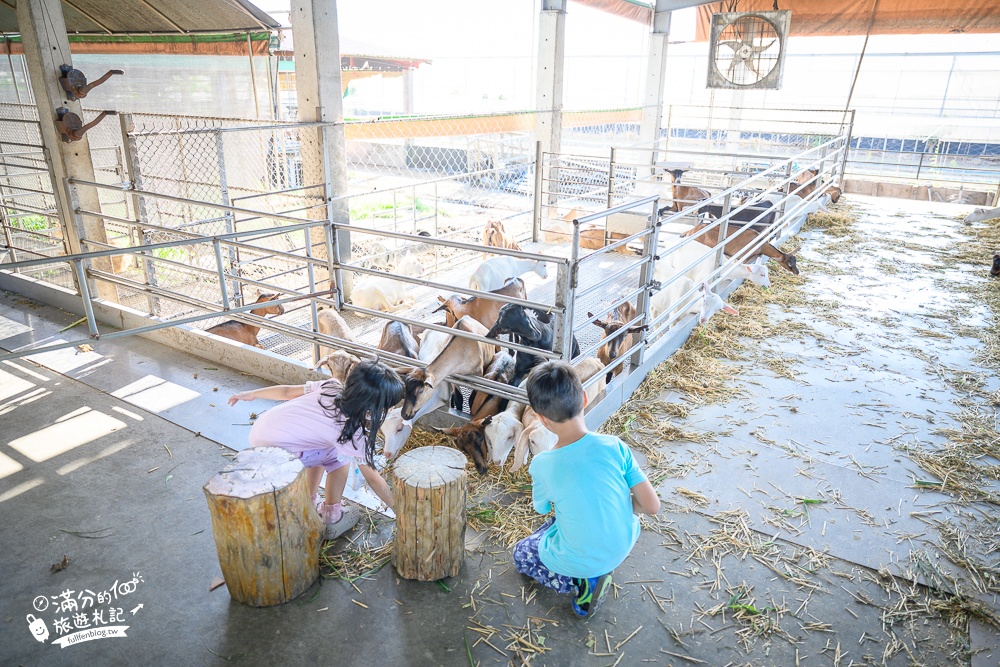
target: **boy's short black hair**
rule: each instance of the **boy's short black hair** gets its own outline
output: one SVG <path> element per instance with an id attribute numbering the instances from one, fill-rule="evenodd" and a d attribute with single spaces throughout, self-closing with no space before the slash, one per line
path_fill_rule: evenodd
<path id="1" fill-rule="evenodd" d="M 580 414 L 584 407 L 584 390 L 576 373 L 571 365 L 562 361 L 548 361 L 534 368 L 528 377 L 526 388 L 530 405 L 535 412 L 554 422 L 564 422 Z"/>

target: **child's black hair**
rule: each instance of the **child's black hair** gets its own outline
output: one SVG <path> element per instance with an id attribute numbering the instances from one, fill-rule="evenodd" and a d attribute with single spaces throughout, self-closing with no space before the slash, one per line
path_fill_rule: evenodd
<path id="1" fill-rule="evenodd" d="M 564 422 L 580 414 L 584 407 L 584 393 L 582 385 L 576 373 L 571 365 L 562 361 L 548 361 L 534 368 L 528 377 L 526 388 L 530 405 L 535 412 L 555 422 Z"/>
<path id="2" fill-rule="evenodd" d="M 365 436 L 365 463 L 370 466 L 374 465 L 377 436 L 388 411 L 402 400 L 404 391 L 403 382 L 394 370 L 376 361 L 363 361 L 354 367 L 348 376 L 342 390 L 336 392 L 335 383 L 327 382 L 321 389 L 320 405 L 327 411 L 334 409 L 342 415 L 345 423 L 337 442 L 343 443 L 350 442 L 359 428 Z M 323 398 L 331 399 L 331 403 L 324 403 Z M 333 418 L 337 415 L 326 413 Z"/>

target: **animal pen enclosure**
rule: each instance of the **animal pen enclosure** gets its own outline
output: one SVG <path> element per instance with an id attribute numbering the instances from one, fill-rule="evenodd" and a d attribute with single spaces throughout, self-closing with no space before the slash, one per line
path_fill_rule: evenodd
<path id="1" fill-rule="evenodd" d="M 121 306 L 146 314 L 150 323 L 138 329 L 100 334 L 106 338 L 182 325 L 205 328 L 230 317 L 265 329 L 260 339 L 266 349 L 300 363 L 312 363 L 321 344 L 410 366 L 423 364 L 376 350 L 386 320 L 402 321 L 479 340 L 475 335 L 447 329 L 435 312 L 438 296 L 485 294 L 467 287 L 468 278 L 486 253 L 545 262 L 549 277 L 526 275 L 527 299 L 489 296 L 552 314 L 555 342 L 552 352 L 531 349 L 541 357 L 572 359 L 572 337 L 579 339 L 582 357 L 593 356 L 602 342 L 596 322 L 627 302 L 638 306 L 630 326 L 644 327 L 636 343 L 611 363 L 624 369 L 590 407 L 587 420 L 597 425 L 618 408 L 653 367 L 681 345 L 696 321 L 701 297 L 698 285 L 679 289 L 685 272 L 710 261 L 709 286 L 726 293 L 739 265 L 794 233 L 822 188 L 803 198 L 783 193 L 811 168 L 823 185 L 842 180 L 851 127 L 839 112 L 817 112 L 810 121 L 744 120 L 739 131 L 676 132 L 668 127 L 655 147 L 638 146 L 634 111 L 578 113 L 565 127 L 559 152 L 543 153 L 533 138 L 534 116 L 388 121 L 346 125 L 351 188 L 343 196 L 327 196 L 327 169 L 302 169 L 303 156 L 336 129 L 335 125 L 242 123 L 229 120 L 124 115 L 119 126 L 106 122 L 90 136 L 97 180 L 69 179 L 68 190 L 92 189 L 100 193 L 101 211 L 75 210 L 79 219 L 102 220 L 107 240 L 85 239 L 85 254 L 59 259 L 64 250 L 32 108 L 5 105 L 0 128 L 5 153 L 0 185 L 8 269 L 80 291 L 92 335 L 99 331 L 89 298 L 96 286 L 112 287 Z M 388 274 L 405 257 L 416 257 L 426 271 L 422 276 L 393 276 L 406 284 L 414 305 L 388 315 L 351 303 L 347 287 L 355 280 Z M 756 223 L 767 223 L 757 241 L 730 257 L 692 237 L 678 236 L 701 220 L 712 223 L 698 234 L 715 233 L 723 241 Z M 684 180 L 708 191 L 711 197 L 677 213 L 666 210 L 673 202 L 671 184 L 664 181 L 664 164 L 688 166 Z M 357 335 L 354 342 L 318 334 L 317 308 L 337 308 Z M 523 250 L 485 248 L 479 236 L 488 219 L 501 219 Z M 522 399 L 523 390 L 476 377 L 454 377 L 456 385 Z M 276 293 L 286 312 L 268 320 L 250 313 L 256 292 Z M 657 282 L 653 266 L 693 247 L 700 252 L 666 280 Z M 669 306 L 652 315 L 649 302 L 660 292 L 672 294 Z M 593 238 L 596 229 L 602 247 L 583 247 L 581 231 Z M 37 352 L 38 348 L 13 352 L 2 358 Z M 80 344 L 69 340 L 43 349 Z"/>

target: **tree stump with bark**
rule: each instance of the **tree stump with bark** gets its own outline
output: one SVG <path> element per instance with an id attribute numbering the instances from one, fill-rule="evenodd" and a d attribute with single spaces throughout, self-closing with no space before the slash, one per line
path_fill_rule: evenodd
<path id="1" fill-rule="evenodd" d="M 465 546 L 467 484 L 466 456 L 451 447 L 429 446 L 415 449 L 399 457 L 394 467 L 395 481 L 393 488 L 396 531 L 392 561 L 401 577 L 421 581 L 430 581 L 457 575 L 464 560 Z"/>
<path id="2" fill-rule="evenodd" d="M 223 575 L 231 597 L 239 602 L 255 607 L 272 606 L 292 600 L 312 585 L 319 576 L 318 558 L 325 527 L 312 502 L 304 467 L 298 458 L 285 450 L 273 447 L 244 449 L 203 487 L 210 511 L 214 538 Z"/>

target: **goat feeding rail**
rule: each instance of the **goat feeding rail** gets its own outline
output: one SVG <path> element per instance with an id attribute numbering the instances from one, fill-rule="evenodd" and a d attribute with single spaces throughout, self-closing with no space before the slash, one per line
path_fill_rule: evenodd
<path id="1" fill-rule="evenodd" d="M 613 377 L 588 410 L 588 422 L 597 426 L 623 403 L 652 368 L 680 346 L 697 321 L 706 284 L 723 294 L 746 273 L 739 268 L 797 231 L 809 211 L 822 202 L 824 188 L 841 180 L 846 134 L 792 156 L 754 156 L 770 166 L 747 174 L 733 168 L 727 185 L 702 184 L 710 196 L 675 212 L 674 184 L 663 181 L 673 155 L 669 149 L 619 148 L 608 159 L 537 152 L 534 198 L 503 193 L 507 207 L 498 217 L 488 177 L 475 183 L 483 198 L 441 196 L 470 190 L 465 175 L 333 198 L 304 210 L 253 208 L 263 198 L 245 197 L 238 203 L 201 200 L 142 188 L 140 183 L 109 184 L 70 179 L 68 186 L 124 195 L 137 220 L 80 209 L 76 218 L 114 219 L 140 241 L 124 248 L 83 240 L 94 251 L 66 256 L 20 260 L 2 266 L 8 272 L 62 264 L 71 267 L 92 338 L 107 339 L 181 325 L 207 326 L 223 317 L 268 330 L 262 345 L 306 363 L 316 361 L 321 345 L 406 366 L 423 367 L 427 363 L 377 348 L 385 323 L 395 322 L 494 345 L 494 339 L 447 327 L 434 312 L 452 293 L 526 307 L 551 321 L 552 345 L 549 350 L 503 341 L 501 346 L 543 358 L 564 358 L 579 364 L 596 354 L 607 366 L 585 383 L 591 390 Z M 486 253 L 548 268 L 525 276 L 526 297 L 500 295 L 466 286 Z M 148 323 L 128 330 L 100 332 L 91 297 L 100 285 L 114 289 L 121 304 L 150 314 Z M 226 233 L 198 234 L 198 225 L 172 227 L 151 221 L 142 211 L 167 205 L 213 219 L 253 220 L 253 224 Z M 351 289 L 367 280 L 390 278 L 400 284 L 409 300 L 384 311 L 356 302 Z M 524 401 L 524 389 L 475 376 L 449 377 L 457 386 Z M 486 247 L 479 238 L 487 219 L 502 219 L 517 248 Z M 321 333 L 317 318 L 321 306 L 338 310 L 353 334 L 342 337 Z M 272 294 L 284 312 L 269 319 L 253 314 L 252 291 Z M 91 342 L 87 339 L 16 350 L 0 356 L 0 360 Z M 409 259 L 420 264 L 423 275 L 402 275 L 391 271 Z M 122 258 L 108 272 L 91 264 L 104 258 Z M 380 214 L 379 202 L 393 201 L 392 215 Z M 741 234 L 752 230 L 752 240 L 735 249 Z M 399 216 L 394 205 L 407 201 L 407 216 Z M 433 207 L 415 205 L 424 192 Z M 718 155 L 705 170 L 718 169 Z M 685 173 L 699 175 L 698 165 Z M 347 222 L 337 216 L 347 210 Z"/>

